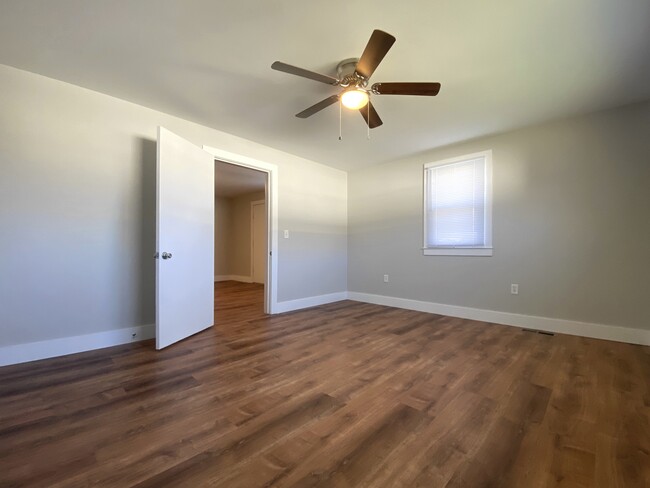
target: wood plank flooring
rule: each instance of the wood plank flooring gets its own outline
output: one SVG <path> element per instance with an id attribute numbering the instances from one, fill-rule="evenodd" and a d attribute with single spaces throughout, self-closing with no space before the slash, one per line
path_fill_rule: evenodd
<path id="1" fill-rule="evenodd" d="M 274 316 L 262 314 L 262 286 L 227 282 L 216 284 L 216 326 L 158 353 L 150 341 L 0 369 L 0 487 L 271 487 L 569 487 L 624 488 L 650 487 L 650 348 L 562 335 L 546 336 L 503 326 L 347 301 Z"/>

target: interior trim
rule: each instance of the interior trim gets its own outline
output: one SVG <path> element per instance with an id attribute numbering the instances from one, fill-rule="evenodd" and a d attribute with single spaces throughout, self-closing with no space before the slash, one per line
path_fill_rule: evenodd
<path id="1" fill-rule="evenodd" d="M 550 332 L 643 345 L 650 345 L 650 330 L 639 329 L 545 317 L 519 314 L 451 305 L 356 292 L 348 292 L 348 298 L 351 300 L 443 315 L 530 329 L 535 329 Z"/>

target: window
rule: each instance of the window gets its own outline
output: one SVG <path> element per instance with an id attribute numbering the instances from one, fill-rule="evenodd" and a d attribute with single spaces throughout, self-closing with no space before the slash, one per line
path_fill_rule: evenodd
<path id="1" fill-rule="evenodd" d="M 424 168 L 424 255 L 434 255 L 492 256 L 491 222 L 492 178 L 492 151 L 483 152 L 426 164 Z"/>

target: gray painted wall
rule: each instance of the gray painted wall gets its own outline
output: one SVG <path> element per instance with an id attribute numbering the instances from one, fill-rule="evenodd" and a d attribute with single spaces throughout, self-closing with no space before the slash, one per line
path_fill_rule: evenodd
<path id="1" fill-rule="evenodd" d="M 353 291 L 484 309 L 645 329 L 650 329 L 650 309 L 647 305 L 650 287 L 650 102 L 479 139 L 423 153 L 415 157 L 357 171 L 348 175 L 349 201 L 348 290 Z M 422 256 L 422 167 L 424 163 L 492 148 L 494 157 L 493 257 Z M 510 283 L 520 284 L 520 295 L 510 295 Z M 390 274 L 390 283 L 382 283 L 383 274 Z"/>
<path id="2" fill-rule="evenodd" d="M 154 323 L 155 185 L 156 129 L 159 124 L 200 146 L 204 144 L 278 165 L 280 228 L 292 230 L 290 240 L 280 239 L 278 253 L 278 301 L 345 291 L 347 275 L 347 173 L 175 117 L 102 94 L 20 70 L 0 65 L 0 346 L 92 333 Z"/>

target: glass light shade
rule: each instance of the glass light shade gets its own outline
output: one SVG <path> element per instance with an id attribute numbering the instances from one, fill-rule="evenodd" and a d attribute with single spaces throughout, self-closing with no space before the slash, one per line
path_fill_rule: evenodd
<path id="1" fill-rule="evenodd" d="M 351 109 L 359 109 L 363 107 L 368 104 L 369 98 L 368 94 L 366 91 L 359 89 L 353 89 L 344 92 L 341 97 L 341 101 L 344 106 Z"/>

